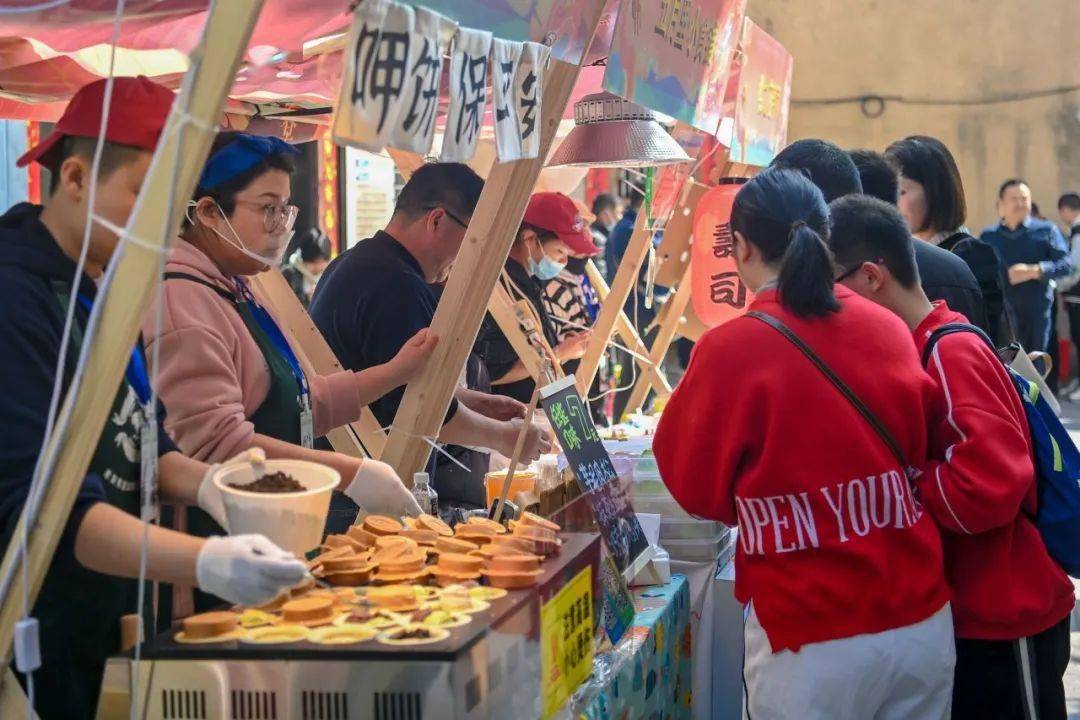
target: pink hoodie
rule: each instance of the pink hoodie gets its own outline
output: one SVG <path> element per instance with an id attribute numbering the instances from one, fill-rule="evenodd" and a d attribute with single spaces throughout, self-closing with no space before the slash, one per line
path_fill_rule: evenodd
<path id="1" fill-rule="evenodd" d="M 154 339 L 154 313 L 147 313 L 142 329 L 147 342 L 147 357 L 152 361 L 155 342 L 160 342 L 159 355 L 160 368 L 156 378 L 156 388 L 167 410 L 166 430 L 185 454 L 205 462 L 221 462 L 253 446 L 255 430 L 249 419 L 268 396 L 270 371 L 260 350 L 232 304 L 216 292 L 196 282 L 179 279 L 164 282 L 164 309 L 160 336 Z M 315 436 L 319 436 L 336 427 L 358 419 L 362 407 L 357 379 L 351 370 L 325 376 L 309 377 Z M 209 257 L 187 241 L 178 238 L 165 270 L 193 275 L 236 295 L 235 282 L 225 277 Z"/>

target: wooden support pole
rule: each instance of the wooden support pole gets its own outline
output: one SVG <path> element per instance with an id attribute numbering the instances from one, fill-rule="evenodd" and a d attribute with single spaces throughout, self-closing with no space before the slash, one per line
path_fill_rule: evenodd
<path id="1" fill-rule="evenodd" d="M 233 0 L 211 3 L 202 40 L 193 51 L 185 87 L 178 96 L 126 228 L 129 234 L 140 239 L 139 244 L 129 243 L 121 256 L 114 257 L 115 275 L 109 291 L 100 295 L 100 322 L 89 353 L 84 379 L 77 393 L 69 392 L 63 405 L 57 426 L 70 428 L 63 438 L 58 432 L 45 439 L 42 452 L 57 452 L 57 459 L 44 485 L 38 520 L 28 528 L 28 553 L 25 560 L 30 602 L 34 602 L 54 554 L 110 410 L 146 310 L 158 281 L 158 257 L 178 230 L 186 201 L 191 197 L 218 125 L 227 95 L 263 4 L 262 0 Z M 9 660 L 15 624 L 22 612 L 22 594 L 18 579 L 0 598 L 0 656 Z M 0 567 L 0 576 L 16 569 L 19 541 L 10 541 Z M 19 539 L 28 520 L 26 506 L 11 537 Z M 2 686 L 3 697 L 20 688 L 7 681 Z M 0 708 L 12 707 L 10 699 L 0 699 Z"/>
<path id="2" fill-rule="evenodd" d="M 302 364 L 304 372 L 310 375 L 327 375 L 340 372 L 344 369 L 279 270 L 272 269 L 249 278 L 251 285 L 259 299 L 271 309 L 281 325 L 283 333 Z M 386 436 L 373 414 L 368 408 L 364 408 L 358 421 L 347 426 L 336 428 L 326 435 L 335 451 L 355 457 L 379 457 L 386 442 Z"/>
<path id="3" fill-rule="evenodd" d="M 585 397 L 595 377 L 602 356 L 615 329 L 624 304 L 637 282 L 640 269 L 651 246 L 653 231 L 648 222 L 647 214 L 642 208 L 638 213 L 633 232 L 606 299 L 602 302 L 600 311 L 592 328 L 592 334 L 581 362 L 576 373 L 578 393 Z"/>
<path id="4" fill-rule="evenodd" d="M 662 362 L 677 333 L 680 323 L 690 301 L 692 284 L 688 265 L 675 293 L 668 299 L 658 318 L 658 331 L 649 355 L 650 359 L 658 365 Z M 670 387 L 666 392 L 654 385 L 650 378 L 644 375 L 639 377 L 632 390 L 625 408 L 627 412 L 632 412 L 641 408 L 650 389 L 655 389 L 662 394 L 670 394 Z"/>
<path id="5" fill-rule="evenodd" d="M 437 436 L 449 405 L 461 370 L 473 345 L 493 290 L 523 217 L 524 211 L 579 73 L 579 66 L 552 59 L 544 77 L 538 158 L 495 165 L 487 179 L 430 327 L 441 338 L 423 374 L 408 385 L 381 459 L 394 467 L 406 484 L 411 486 L 413 474 L 425 467 L 431 449 L 424 438 Z M 590 37 L 595 30 L 602 10 L 602 5 L 590 21 Z"/>
<path id="6" fill-rule="evenodd" d="M 661 368 L 657 365 L 647 360 L 650 351 L 621 307 L 616 320 L 615 334 L 622 338 L 628 348 L 645 359 L 635 358 L 643 377 L 648 377 L 651 384 L 670 392 L 670 385 Z M 591 260 L 586 263 L 586 273 L 602 305 L 610 293 L 609 286 L 594 264 Z"/>
<path id="7" fill-rule="evenodd" d="M 497 283 L 488 304 L 488 310 L 528 371 L 534 380 L 540 383 L 544 374 L 544 364 L 537 349 L 533 347 L 521 325 L 516 310 L 517 305 L 501 283 Z M 559 366 L 553 350 L 549 354 L 553 368 L 559 373 Z"/>

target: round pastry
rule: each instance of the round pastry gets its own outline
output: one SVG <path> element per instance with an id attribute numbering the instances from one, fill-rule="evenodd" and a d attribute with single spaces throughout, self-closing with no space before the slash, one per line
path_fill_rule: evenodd
<path id="1" fill-rule="evenodd" d="M 383 536 L 396 534 L 400 532 L 404 529 L 401 523 L 393 518 L 379 515 L 368 515 L 363 522 L 363 529 L 377 536 Z"/>
<path id="2" fill-rule="evenodd" d="M 507 529 L 502 524 L 492 519 L 480 517 L 471 517 L 467 520 L 466 525 L 471 526 L 476 526 L 489 528 L 493 534 L 507 534 Z"/>
<path id="3" fill-rule="evenodd" d="M 481 601 L 489 601 L 504 598 L 508 593 L 506 589 L 487 586 L 476 586 L 478 587 L 469 588 L 467 592 L 470 598 Z"/>
<path id="4" fill-rule="evenodd" d="M 379 570 L 376 574 L 372 576 L 372 582 L 379 585 L 394 584 L 419 584 L 426 583 L 430 575 L 430 570 L 425 567 L 417 571 L 397 573 Z"/>
<path id="5" fill-rule="evenodd" d="M 385 546 L 376 550 L 372 556 L 372 561 L 380 565 L 386 562 L 417 555 L 427 556 L 419 550 L 419 546 L 412 541 L 405 538 L 397 538 L 400 542 L 385 545 Z"/>
<path id="6" fill-rule="evenodd" d="M 368 564 L 360 567 L 325 573 L 324 578 L 326 581 L 335 586 L 354 587 L 365 585 L 370 582 L 371 578 L 376 566 L 373 564 Z"/>
<path id="7" fill-rule="evenodd" d="M 489 559 L 486 564 L 486 569 L 493 572 L 506 573 L 531 573 L 540 571 L 541 557 L 529 554 L 507 554 L 505 555 L 497 555 Z"/>
<path id="8" fill-rule="evenodd" d="M 401 574 L 418 572 L 425 567 L 426 561 L 426 555 L 417 549 L 413 549 L 408 552 L 391 558 L 385 558 L 377 563 L 380 573 Z"/>
<path id="9" fill-rule="evenodd" d="M 374 546 L 378 536 L 359 526 L 352 526 L 347 531 L 347 536 L 366 547 L 370 547 Z"/>
<path id="10" fill-rule="evenodd" d="M 274 612 L 280 612 L 282 605 L 290 599 L 291 595 L 291 591 L 284 591 L 272 600 L 267 603 L 256 607 L 255 609 L 269 613 Z"/>
<path id="11" fill-rule="evenodd" d="M 365 552 L 363 555 L 354 555 L 326 560 L 321 563 L 321 571 L 326 574 L 350 570 L 355 570 L 373 564 L 370 553 Z"/>
<path id="12" fill-rule="evenodd" d="M 438 535 L 444 537 L 451 537 L 454 531 L 443 521 L 439 518 L 428 514 L 422 514 L 415 519 L 418 529 L 422 529 L 432 531 Z"/>
<path id="13" fill-rule="evenodd" d="M 556 531 L 545 527 L 525 525 L 518 525 L 515 530 L 514 535 L 533 540 L 553 542 L 558 539 Z"/>
<path id="14" fill-rule="evenodd" d="M 230 611 L 214 611 L 195 615 L 184 619 L 181 624 L 183 630 L 176 636 L 179 642 L 208 642 L 232 639 L 239 626 L 240 617 L 237 613 Z"/>
<path id="15" fill-rule="evenodd" d="M 352 547 L 350 541 L 351 539 L 346 535 L 327 535 L 323 542 L 322 547 L 330 549 L 345 547 Z"/>
<path id="16" fill-rule="evenodd" d="M 411 530 L 403 530 L 399 537 L 413 541 L 419 545 L 430 546 L 434 547 L 440 535 L 434 531 L 423 529 L 415 529 Z"/>
<path id="17" fill-rule="evenodd" d="M 531 587 L 537 584 L 541 571 L 529 572 L 497 572 L 484 570 L 482 572 L 491 586 L 508 590 L 513 589 L 521 589 Z"/>
<path id="18" fill-rule="evenodd" d="M 490 545 L 511 550 L 518 553 L 531 553 L 534 546 L 533 541 L 527 538 L 513 535 L 494 537 Z"/>
<path id="19" fill-rule="evenodd" d="M 529 512 L 523 512 L 520 518 L 520 524 L 524 526 L 536 526 L 545 528 L 555 532 L 561 531 L 561 526 L 536 514 Z"/>
<path id="20" fill-rule="evenodd" d="M 249 629 L 277 623 L 279 619 L 276 615 L 257 609 L 247 609 L 240 613 L 239 622 L 242 628 Z"/>
<path id="21" fill-rule="evenodd" d="M 378 631 L 368 625 L 349 623 L 344 623 L 339 625 L 319 629 L 311 632 L 308 638 L 312 643 L 330 645 L 361 643 L 377 636 Z"/>
<path id="22" fill-rule="evenodd" d="M 413 540 L 404 536 L 395 534 L 396 535 L 389 535 L 381 536 L 376 539 L 375 545 L 376 551 L 396 545 L 404 545 L 410 547 L 416 547 L 419 545 Z"/>
<path id="23" fill-rule="evenodd" d="M 435 548 L 438 553 L 460 553 L 465 554 L 478 549 L 479 545 L 466 540 L 452 537 L 441 537 L 436 541 Z"/>
<path id="24" fill-rule="evenodd" d="M 483 564 L 483 559 L 475 556 L 453 553 L 444 553 L 439 556 L 437 567 L 441 571 L 465 574 L 472 574 L 478 572 L 481 568 Z"/>
<path id="25" fill-rule="evenodd" d="M 532 546 L 531 542 L 518 538 L 506 536 L 493 538 L 493 542 L 470 554 L 478 556 L 484 559 L 489 559 L 497 555 L 511 555 L 527 553 Z"/>
<path id="26" fill-rule="evenodd" d="M 399 612 L 417 609 L 419 606 L 419 602 L 413 589 L 408 585 L 397 584 L 380 587 L 374 587 L 367 590 L 366 598 L 377 606 L 384 609 Z"/>
<path id="27" fill-rule="evenodd" d="M 275 644 L 299 642 L 308 639 L 309 631 L 307 627 L 297 624 L 279 625 L 256 628 L 247 631 L 239 638 L 243 642 L 257 644 Z"/>
<path id="28" fill-rule="evenodd" d="M 494 531 L 487 527 L 476 525 L 459 525 L 456 530 L 455 538 L 467 541 L 478 545 L 482 545 L 490 543 L 495 535 Z"/>
<path id="29" fill-rule="evenodd" d="M 285 603 L 282 607 L 283 618 L 286 623 L 294 623 L 312 626 L 328 624 L 334 619 L 334 600 L 327 597 L 307 597 Z"/>

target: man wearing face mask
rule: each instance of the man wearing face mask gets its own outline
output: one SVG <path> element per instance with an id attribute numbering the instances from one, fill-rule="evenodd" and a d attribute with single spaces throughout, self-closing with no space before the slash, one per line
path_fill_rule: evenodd
<path id="1" fill-rule="evenodd" d="M 359 372 L 348 370 L 324 376 L 306 375 L 271 313 L 260 305 L 250 289 L 248 278 L 280 264 L 298 208 L 289 204 L 294 148 L 278 139 L 228 131 L 217 136 L 165 270 L 161 327 L 154 312 L 147 313 L 143 327 L 150 355 L 157 364 L 156 388 L 169 413 L 165 428 L 185 452 L 198 459 L 217 462 L 257 445 L 271 458 L 310 460 L 334 467 L 341 474 L 344 495 L 368 511 L 398 515 L 419 513 L 418 505 L 390 466 L 373 459 L 361 459 L 313 448 L 313 440 L 333 428 L 357 420 L 363 407 L 412 378 L 421 370 L 437 339 L 421 329 L 387 363 Z M 335 492 L 328 528 L 341 532 L 356 516 L 356 507 Z M 191 517 L 193 532 L 213 530 L 202 516 Z"/>
<path id="2" fill-rule="evenodd" d="M 571 199 L 562 193 L 543 192 L 532 195 L 504 268 L 503 283 L 514 300 L 525 299 L 533 308 L 540 324 L 540 329 L 565 371 L 572 372 L 583 355 L 591 333 L 588 329 L 568 328 L 568 332 L 560 335 L 545 305 L 544 286 L 561 275 L 572 255 L 587 257 L 595 254 L 597 250 L 582 216 Z M 490 373 L 493 391 L 526 402 L 530 401 L 535 382 L 492 316 L 487 314 L 478 336 L 475 350 L 484 360 Z"/>

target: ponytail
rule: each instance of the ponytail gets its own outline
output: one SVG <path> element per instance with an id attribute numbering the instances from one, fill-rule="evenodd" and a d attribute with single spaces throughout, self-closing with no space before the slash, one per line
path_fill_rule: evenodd
<path id="1" fill-rule="evenodd" d="M 840 310 L 840 306 L 834 295 L 834 272 L 832 256 L 821 237 L 805 221 L 797 221 L 791 225 L 788 244 L 782 258 L 778 281 L 779 300 L 783 306 L 800 317 L 822 317 Z"/>

